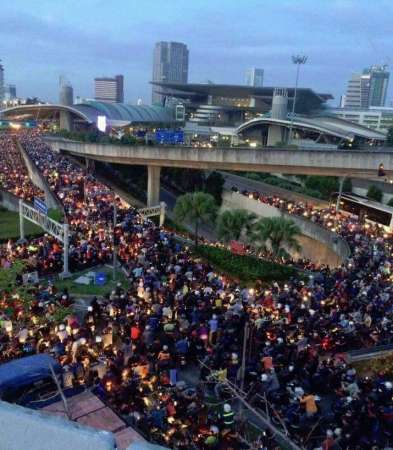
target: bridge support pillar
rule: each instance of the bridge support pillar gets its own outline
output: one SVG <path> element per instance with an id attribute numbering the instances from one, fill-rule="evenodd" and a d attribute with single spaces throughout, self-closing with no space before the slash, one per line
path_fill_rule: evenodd
<path id="1" fill-rule="evenodd" d="M 73 127 L 73 123 L 71 113 L 68 111 L 60 111 L 60 115 L 59 119 L 60 123 L 59 125 L 61 130 L 63 130 L 72 131 Z"/>
<path id="2" fill-rule="evenodd" d="M 159 204 L 160 184 L 160 177 L 161 167 L 153 166 L 148 166 L 148 175 L 147 198 L 147 207 L 156 206 Z"/>

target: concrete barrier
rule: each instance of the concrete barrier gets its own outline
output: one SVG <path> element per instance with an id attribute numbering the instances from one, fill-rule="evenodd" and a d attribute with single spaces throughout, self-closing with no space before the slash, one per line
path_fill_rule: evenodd
<path id="1" fill-rule="evenodd" d="M 116 448 L 115 441 L 113 434 L 105 431 L 100 431 L 69 421 L 15 405 L 0 401 L 0 449 L 5 450 L 68 450 L 72 449 L 85 450 L 113 450 Z"/>
<path id="2" fill-rule="evenodd" d="M 350 256 L 351 252 L 347 243 L 344 239 L 314 223 L 304 218 L 294 215 L 288 214 L 275 207 L 265 204 L 249 198 L 239 193 L 231 192 L 224 192 L 223 197 L 222 210 L 233 209 L 245 209 L 256 214 L 258 217 L 285 217 L 291 219 L 300 228 L 302 235 L 297 238 L 302 248 L 300 254 L 293 253 L 294 257 L 302 257 L 319 264 L 326 264 L 332 267 L 337 267 L 346 259 Z"/>
<path id="3" fill-rule="evenodd" d="M 19 212 L 19 198 L 13 194 L 6 191 L 2 189 L 0 189 L 0 205 L 7 209 L 7 210 L 15 212 Z"/>
<path id="4" fill-rule="evenodd" d="M 61 203 L 54 193 L 51 189 L 46 179 L 25 150 L 19 142 L 17 142 L 18 148 L 25 163 L 28 173 L 29 177 L 34 185 L 35 185 L 43 191 L 45 196 L 45 202 L 49 209 L 58 209 L 64 213 L 63 207 Z"/>

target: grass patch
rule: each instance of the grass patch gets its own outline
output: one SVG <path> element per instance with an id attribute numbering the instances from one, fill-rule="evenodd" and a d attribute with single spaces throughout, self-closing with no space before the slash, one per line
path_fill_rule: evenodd
<path id="1" fill-rule="evenodd" d="M 20 237 L 19 230 L 19 214 L 2 208 L 0 211 L 0 241 L 5 241 L 9 239 L 17 239 Z M 36 237 L 44 234 L 43 229 L 30 222 L 31 221 L 24 220 L 24 225 L 25 237 Z"/>
<path id="2" fill-rule="evenodd" d="M 58 280 L 54 282 L 55 287 L 60 290 L 67 289 L 69 293 L 76 295 L 97 295 L 101 296 L 111 292 L 116 286 L 119 281 L 121 283 L 123 288 L 128 289 L 128 281 L 121 269 L 118 269 L 116 273 L 116 281 L 113 281 L 112 276 L 112 268 L 104 266 L 98 268 L 88 269 L 84 271 L 73 274 L 72 277 L 64 280 Z M 108 274 L 107 282 L 104 286 L 100 286 L 92 284 L 88 285 L 83 285 L 75 284 L 74 280 L 90 271 L 104 272 Z"/>
<path id="3" fill-rule="evenodd" d="M 253 284 L 257 281 L 265 282 L 276 281 L 284 281 L 298 274 L 297 270 L 293 268 L 247 255 L 242 256 L 233 254 L 230 250 L 205 245 L 201 245 L 193 250 L 196 255 L 206 260 L 218 270 L 227 274 L 245 284 Z"/>

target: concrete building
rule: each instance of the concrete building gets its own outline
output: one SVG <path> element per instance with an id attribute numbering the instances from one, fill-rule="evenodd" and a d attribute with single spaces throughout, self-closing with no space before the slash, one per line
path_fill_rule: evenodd
<path id="1" fill-rule="evenodd" d="M 247 86 L 258 87 L 263 87 L 264 70 L 259 68 L 251 68 L 246 70 L 246 77 L 245 81 Z"/>
<path id="2" fill-rule="evenodd" d="M 124 79 L 123 75 L 117 75 L 114 77 L 103 77 L 95 78 L 95 100 L 98 101 L 120 103 L 124 103 Z"/>
<path id="3" fill-rule="evenodd" d="M 365 109 L 373 106 L 378 107 L 384 106 L 386 101 L 386 97 L 390 73 L 387 70 L 387 66 L 372 66 L 369 68 L 364 69 L 363 74 L 353 74 L 348 82 L 344 106 L 349 109 Z"/>
<path id="4" fill-rule="evenodd" d="M 155 82 L 178 83 L 185 84 L 188 82 L 189 50 L 185 44 L 176 42 L 164 42 L 162 41 L 155 44 L 153 59 L 153 68 L 152 81 Z M 153 84 L 152 95 L 152 104 L 157 104 L 164 105 L 165 97 L 158 92 L 157 93 L 155 87 Z"/>
<path id="5" fill-rule="evenodd" d="M 326 110 L 326 114 L 335 116 L 349 121 L 375 130 L 381 132 L 386 133 L 389 128 L 393 126 L 393 107 L 372 107 L 365 109 L 334 108 Z"/>
<path id="6" fill-rule="evenodd" d="M 0 62 L 0 100 L 1 102 L 4 98 L 4 67 L 1 63 L 1 59 Z"/>

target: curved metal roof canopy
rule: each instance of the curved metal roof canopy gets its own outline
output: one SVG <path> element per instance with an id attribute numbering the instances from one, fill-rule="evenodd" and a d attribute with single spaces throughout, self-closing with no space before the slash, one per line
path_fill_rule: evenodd
<path id="1" fill-rule="evenodd" d="M 293 128 L 302 128 L 332 135 L 344 139 L 350 140 L 357 136 L 369 140 L 385 141 L 386 135 L 372 129 L 344 120 L 333 117 L 323 116 L 315 116 L 309 117 L 295 116 L 293 122 Z M 262 116 L 251 120 L 240 125 L 237 130 L 238 134 L 250 128 L 265 124 L 272 125 L 278 125 L 289 128 L 291 124 L 290 118 L 284 119 L 277 119 L 266 116 Z"/>
<path id="2" fill-rule="evenodd" d="M 0 112 L 0 116 L 6 118 L 12 118 L 16 119 L 29 117 L 37 119 L 53 116 L 62 111 L 71 112 L 77 119 L 96 124 L 98 116 L 106 116 L 108 123 L 114 126 L 125 126 L 129 124 L 170 124 L 175 123 L 175 117 L 172 109 L 158 106 L 138 105 L 131 105 L 119 103 L 115 103 L 92 101 L 85 102 L 71 106 L 67 106 L 55 104 L 33 105 L 22 105 L 6 109 Z"/>

